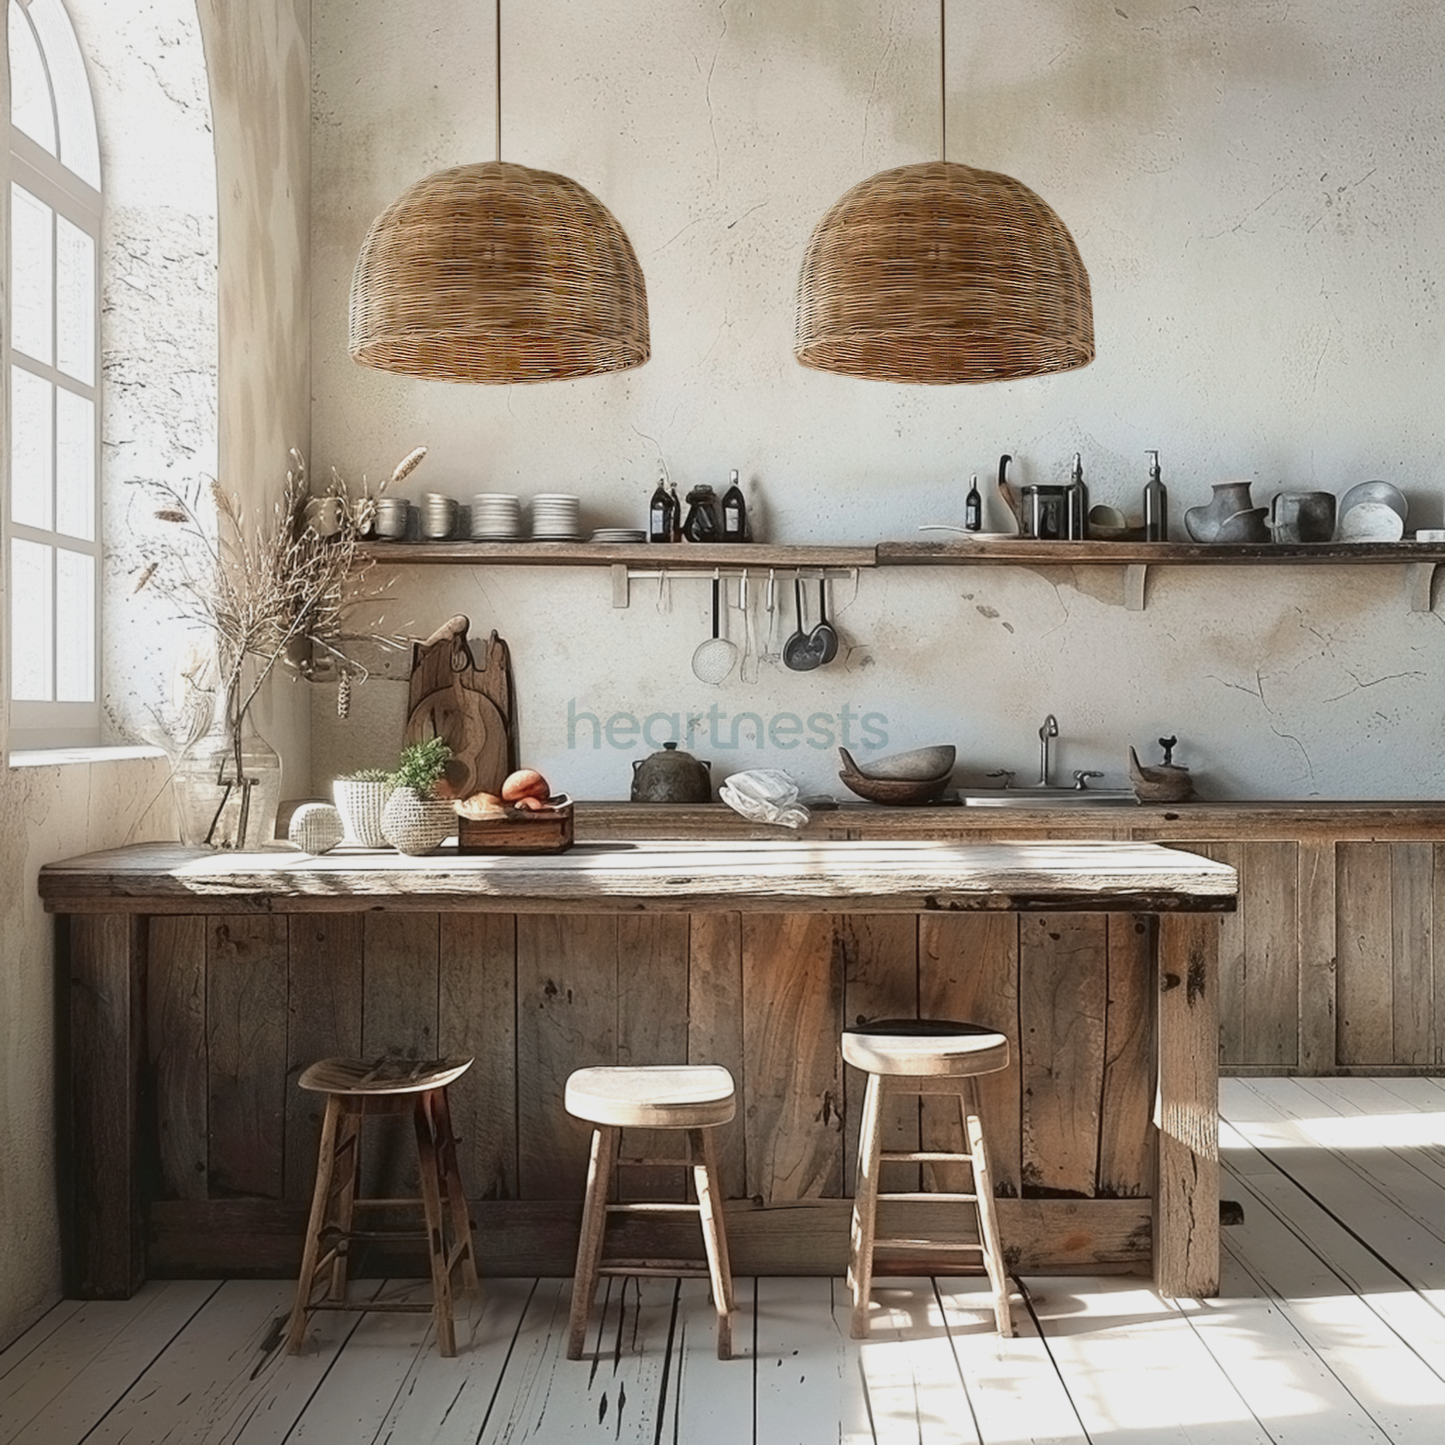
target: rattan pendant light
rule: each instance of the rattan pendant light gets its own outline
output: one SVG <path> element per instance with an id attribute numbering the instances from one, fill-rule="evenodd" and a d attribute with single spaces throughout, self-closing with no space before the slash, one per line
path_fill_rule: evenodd
<path id="1" fill-rule="evenodd" d="M 487 383 L 533 382 L 602 374 L 640 366 L 651 356 L 646 291 L 635 251 L 611 212 L 583 186 L 564 176 L 501 161 L 500 0 L 496 0 L 496 160 L 437 171 L 412 185 L 374 221 L 363 244 L 351 283 L 348 350 L 356 362 L 384 370 L 439 381 Z"/>
<path id="2" fill-rule="evenodd" d="M 797 287 L 794 355 L 805 366 L 860 378 L 924 384 L 968 383 L 1017 379 L 1082 367 L 1095 357 L 1089 279 L 1072 236 L 1054 211 L 1026 185 L 1004 175 L 944 160 L 883 171 L 852 188 L 822 217 L 807 246 Z M 940 0 L 940 52 L 942 57 L 945 4 Z M 941 65 L 941 91 L 946 98 L 946 62 Z"/>

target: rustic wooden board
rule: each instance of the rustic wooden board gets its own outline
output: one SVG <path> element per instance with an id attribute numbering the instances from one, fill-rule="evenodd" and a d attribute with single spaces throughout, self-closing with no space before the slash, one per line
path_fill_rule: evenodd
<path id="1" fill-rule="evenodd" d="M 1246 881 L 1242 871 L 1237 911 L 1226 919 L 1220 933 L 1218 972 L 1220 1023 L 1220 1057 L 1222 1065 L 1231 1066 L 1250 1061 L 1246 1049 L 1246 1018 L 1250 1005 L 1246 920 L 1252 895 L 1253 879 Z M 1191 843 L 1191 851 L 1240 870 L 1246 855 L 1245 841 L 1233 841 Z"/>
<path id="2" fill-rule="evenodd" d="M 619 950 L 616 918 L 607 914 L 551 914 L 517 918 L 517 971 L 519 1183 L 524 1199 L 580 1199 L 585 1179 L 591 1128 L 565 1113 L 565 1083 L 572 1069 L 617 1063 Z"/>
<path id="3" fill-rule="evenodd" d="M 1022 1148 L 1021 1136 L 1023 1079 L 1019 1013 L 1019 920 L 1014 916 L 969 916 L 929 914 L 919 918 L 919 1007 L 924 1016 L 973 1022 L 1002 1032 L 1010 1042 L 1010 1068 L 979 1078 L 980 1111 L 996 1195 L 1017 1197 L 1021 1190 Z M 963 1142 L 958 1110 L 949 1100 L 924 1100 L 924 1148 L 960 1149 Z M 952 1190 L 968 1188 L 966 1168 L 959 1166 L 924 1166 L 931 1187 Z"/>
<path id="4" fill-rule="evenodd" d="M 363 918 L 358 913 L 290 919 L 288 932 L 289 970 L 287 1087 L 284 1168 L 284 1198 L 303 1203 L 312 1195 L 325 1096 L 297 1087 L 302 1070 L 328 1057 L 359 1057 L 362 1053 L 363 989 Z"/>
<path id="5" fill-rule="evenodd" d="M 835 958 L 833 917 L 823 914 L 793 914 L 766 918 L 745 914 L 742 920 L 745 1071 L 753 1086 L 746 1122 L 747 1194 L 768 1203 L 844 1194 L 842 1135 L 842 1084 L 839 1045 L 843 1005 L 841 969 Z"/>
<path id="6" fill-rule="evenodd" d="M 1426 1066 L 1435 1062 L 1434 915 L 1434 845 L 1422 842 L 1394 844 L 1389 850 L 1391 871 L 1392 951 L 1392 1052 L 1389 1063 Z"/>
<path id="7" fill-rule="evenodd" d="M 740 1101 L 749 1098 L 744 1049 L 741 915 L 735 912 L 692 915 L 689 920 L 688 1034 L 688 1062 L 720 1064 L 731 1072 Z M 746 1148 L 745 1105 L 740 1104 L 739 1113 L 731 1126 L 718 1132 L 718 1158 L 724 1199 L 737 1199 L 746 1194 Z"/>
<path id="8" fill-rule="evenodd" d="M 1336 909 L 1337 981 L 1337 1061 L 1345 1065 L 1389 1064 L 1393 1058 L 1393 936 L 1391 845 L 1351 842 L 1337 846 Z"/>
<path id="9" fill-rule="evenodd" d="M 472 1068 L 449 1088 L 449 1100 L 454 1130 L 459 1137 L 459 1166 L 470 1198 L 514 1199 L 518 1192 L 516 969 L 516 919 L 508 915 L 446 914 L 440 920 L 438 1046 L 442 1056 L 474 1057 Z"/>
<path id="10" fill-rule="evenodd" d="M 1299 843 L 1298 879 L 1299 997 L 1299 1067 L 1308 1073 L 1331 1069 L 1335 1064 L 1337 963 L 1336 942 L 1336 844 L 1332 841 L 1308 840 Z"/>
<path id="11" fill-rule="evenodd" d="M 1092 1198 L 1097 1184 L 1104 1057 L 1104 1017 L 1107 994 L 1106 921 L 1102 915 L 1039 915 L 1020 920 L 1020 1009 L 1023 1077 L 1022 1178 L 1024 1190 Z"/>
<path id="12" fill-rule="evenodd" d="M 889 1018 L 913 1019 L 919 1016 L 918 979 L 918 920 L 905 915 L 840 915 L 835 922 L 834 949 L 842 969 L 844 1027 Z M 852 1192 L 857 1170 L 857 1149 L 867 1078 L 863 1072 L 840 1062 L 843 1071 L 844 1131 L 844 1193 Z M 919 1100 L 910 1097 L 883 1109 L 882 1149 L 917 1151 L 921 1146 Z M 881 1187 L 885 1190 L 915 1190 L 920 1186 L 918 1165 L 894 1164 L 884 1167 Z"/>
<path id="13" fill-rule="evenodd" d="M 207 1049 L 209 1062 L 208 1115 L 209 1126 L 208 1193 L 212 1197 L 229 1194 L 281 1199 L 284 1192 L 283 1138 L 287 1103 L 287 924 L 285 918 L 237 917 L 211 920 L 207 940 Z"/>
<path id="14" fill-rule="evenodd" d="M 156 1125 L 162 1195 L 175 1199 L 206 1198 L 208 1147 L 208 1063 L 206 1017 L 206 920 L 194 916 L 150 919 L 147 934 L 148 975 L 146 983 L 147 1039 L 157 1110 Z"/>
<path id="15" fill-rule="evenodd" d="M 1252 842 L 1245 845 L 1239 872 L 1250 881 L 1241 896 L 1246 950 L 1244 1028 L 1238 1059 L 1284 1066 L 1296 1065 L 1299 1057 L 1299 980 L 1300 958 L 1299 904 L 1299 845 L 1288 842 Z"/>
<path id="16" fill-rule="evenodd" d="M 1107 917 L 1107 985 L 1098 1166 L 1096 1193 L 1102 1197 L 1152 1197 L 1155 1188 L 1154 1163 L 1157 1145 L 1152 1120 L 1155 1073 L 1155 1002 L 1158 990 L 1152 965 L 1155 923 L 1148 915 Z"/>
<path id="17" fill-rule="evenodd" d="M 136 918 L 104 916 L 69 919 L 63 958 L 69 981 L 70 1068 L 69 1161 L 62 1151 L 62 1188 L 65 1212 L 67 1292 L 91 1298 L 128 1298 L 145 1278 L 142 1205 L 138 1186 L 142 1162 L 137 1149 L 142 1059 L 145 1033 L 142 923 Z"/>

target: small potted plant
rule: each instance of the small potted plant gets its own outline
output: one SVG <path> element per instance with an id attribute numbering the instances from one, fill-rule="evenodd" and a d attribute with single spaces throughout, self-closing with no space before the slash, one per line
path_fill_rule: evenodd
<path id="1" fill-rule="evenodd" d="M 347 837 L 368 848 L 384 848 L 388 846 L 381 822 L 384 805 L 391 788 L 386 771 L 381 768 L 363 768 L 338 777 L 332 782 L 333 798 L 342 818 Z"/>
<path id="2" fill-rule="evenodd" d="M 417 855 L 431 852 L 456 831 L 457 817 L 450 799 L 438 796 L 437 786 L 451 757 L 451 749 L 443 739 L 434 737 L 407 745 L 402 751 L 397 769 L 386 777 L 391 789 L 382 811 L 381 827 L 386 840 L 402 854 Z"/>

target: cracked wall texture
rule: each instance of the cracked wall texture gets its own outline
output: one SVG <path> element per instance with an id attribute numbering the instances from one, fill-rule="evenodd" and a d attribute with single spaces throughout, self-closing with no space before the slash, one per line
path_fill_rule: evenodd
<path id="1" fill-rule="evenodd" d="M 313 8 L 314 463 L 377 479 L 417 442 L 432 447 L 407 492 L 576 491 L 586 525 L 640 525 L 662 462 L 683 491 L 742 469 L 766 540 L 827 543 L 919 538 L 922 523 L 959 523 L 970 474 L 991 485 L 1000 452 L 1013 453 L 1015 483 L 1062 482 L 1078 449 L 1094 500 L 1139 513 L 1149 447 L 1159 447 L 1176 530 L 1217 480 L 1248 478 L 1260 503 L 1282 488 L 1343 490 L 1377 476 L 1406 490 L 1413 525 L 1440 526 L 1442 305 L 1436 265 L 1445 239 L 1445 180 L 1436 139 L 1445 127 L 1445 20 L 1418 3 L 1329 0 L 1310 6 L 1235 0 L 1209 6 L 1034 0 L 1006 7 L 952 6 L 947 48 L 948 158 L 1015 174 L 1052 203 L 1074 233 L 1093 280 L 1098 360 L 1078 373 L 1010 384 L 916 389 L 819 375 L 790 354 L 794 279 L 810 229 L 843 191 L 877 170 L 938 154 L 937 7 L 871 0 L 753 5 L 692 0 L 658 9 L 610 1 L 503 7 L 503 158 L 568 173 L 596 192 L 627 229 L 647 277 L 654 353 L 647 367 L 610 378 L 506 389 L 415 382 L 356 367 L 345 354 L 350 270 L 371 217 L 428 170 L 493 157 L 490 7 L 451 12 L 414 0 L 379 6 L 317 0 Z M 711 620 L 706 578 L 678 582 L 660 615 L 653 582 L 636 583 L 630 610 L 613 610 L 605 571 L 398 569 L 389 622 L 424 634 L 458 609 L 513 644 L 524 757 L 576 796 L 625 798 L 640 744 L 591 747 L 591 725 L 569 739 L 568 708 L 598 716 L 720 710 L 725 724 L 696 747 L 720 776 L 745 765 L 783 766 L 809 788 L 840 792 L 831 747 L 727 747 L 734 716 L 886 714 L 887 749 L 956 741 L 962 776 L 1036 768 L 1039 720 L 1058 714 L 1060 769 L 1097 768 L 1122 785 L 1129 743 L 1157 758 L 1156 737 L 1174 733 L 1205 797 L 1433 797 L 1445 784 L 1440 748 L 1442 617 L 1409 613 L 1401 568 L 1156 569 L 1142 615 L 1105 600 L 1118 578 L 1063 570 L 897 570 L 835 585 L 834 615 L 855 651 L 807 676 L 765 666 L 757 684 L 700 685 L 688 665 Z M 358 689 L 353 719 L 339 723 L 325 689 L 313 697 L 314 788 L 342 767 L 388 760 L 401 726 L 405 689 L 387 681 Z"/>

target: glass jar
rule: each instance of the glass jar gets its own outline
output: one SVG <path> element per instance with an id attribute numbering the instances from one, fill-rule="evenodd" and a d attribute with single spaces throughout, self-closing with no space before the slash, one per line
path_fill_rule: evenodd
<path id="1" fill-rule="evenodd" d="M 234 850 L 255 850 L 274 841 L 281 787 L 281 760 L 275 749 L 260 735 L 248 710 L 235 720 L 227 692 L 218 691 L 210 725 L 202 735 L 183 748 L 172 765 L 172 787 L 181 841 L 189 846 Z"/>

